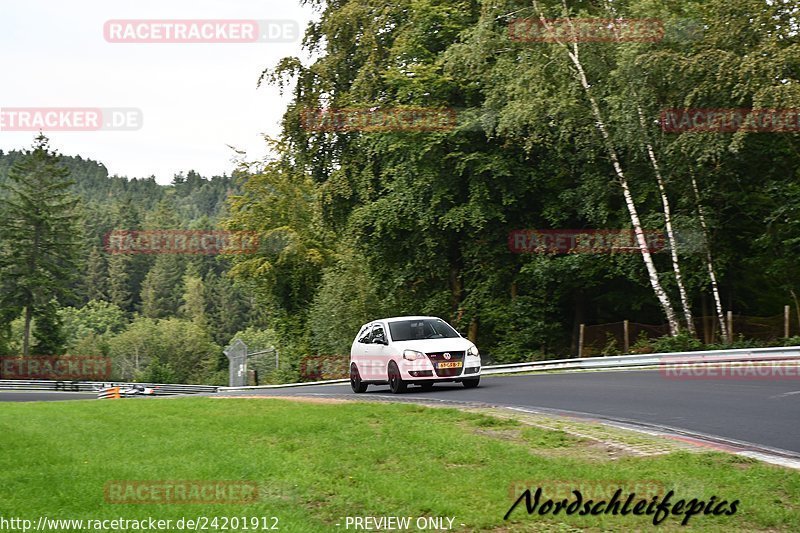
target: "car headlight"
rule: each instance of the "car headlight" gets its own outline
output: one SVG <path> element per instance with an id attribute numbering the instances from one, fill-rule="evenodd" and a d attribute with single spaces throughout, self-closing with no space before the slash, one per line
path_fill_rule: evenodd
<path id="1" fill-rule="evenodd" d="M 412 361 L 426 358 L 422 352 L 406 349 L 403 353 L 403 358 L 407 360 Z"/>
<path id="2" fill-rule="evenodd" d="M 476 357 L 480 357 L 479 351 L 478 351 L 477 347 L 473 345 L 467 351 L 467 355 L 470 356 Z"/>

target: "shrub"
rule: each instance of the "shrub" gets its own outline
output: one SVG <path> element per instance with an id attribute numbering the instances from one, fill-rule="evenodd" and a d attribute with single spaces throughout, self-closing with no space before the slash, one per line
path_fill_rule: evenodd
<path id="1" fill-rule="evenodd" d="M 687 333 L 681 333 L 675 336 L 666 336 L 656 339 L 652 344 L 653 352 L 658 353 L 697 351 L 708 349 L 697 338 Z"/>
<path id="2" fill-rule="evenodd" d="M 620 355 L 620 351 L 618 343 L 615 335 L 610 332 L 606 332 L 606 343 L 604 347 L 601 352 L 601 355 L 606 356 L 613 356 Z"/>
<path id="3" fill-rule="evenodd" d="M 653 353 L 654 351 L 653 345 L 649 337 L 645 331 L 641 331 L 638 336 L 632 347 L 631 345 L 630 352 L 632 354 L 646 354 Z"/>

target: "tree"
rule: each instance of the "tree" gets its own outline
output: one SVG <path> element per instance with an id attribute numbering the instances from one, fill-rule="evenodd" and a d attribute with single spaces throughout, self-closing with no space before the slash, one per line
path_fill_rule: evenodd
<path id="1" fill-rule="evenodd" d="M 112 253 L 108 259 L 109 281 L 109 299 L 124 310 L 132 313 L 139 308 L 141 301 L 141 290 L 144 278 L 152 266 L 154 261 L 152 256 L 145 254 Z M 146 201 L 152 194 L 147 194 L 144 199 L 136 200 L 133 194 L 129 193 L 116 203 L 113 210 L 114 229 L 125 231 L 141 230 L 141 204 L 147 205 Z M 134 179 L 132 183 L 138 183 Z"/>
<path id="2" fill-rule="evenodd" d="M 32 348 L 33 353 L 38 354 L 61 354 L 66 346 L 66 336 L 63 330 L 61 318 L 58 314 L 58 302 L 54 299 L 46 303 L 38 305 L 32 314 L 35 319 L 33 323 L 35 333 Z"/>
<path id="3" fill-rule="evenodd" d="M 110 355 L 112 359 L 115 377 L 119 379 L 145 379 L 156 375 L 167 376 L 176 383 L 202 383 L 216 372 L 221 350 L 210 338 L 207 331 L 188 321 L 175 318 L 156 320 L 140 317 L 133 321 L 124 331 L 110 339 L 109 344 Z"/>
<path id="4" fill-rule="evenodd" d="M 376 284 L 367 271 L 367 260 L 350 247 L 343 246 L 344 251 L 335 265 L 326 269 L 323 275 L 321 284 L 309 312 L 308 328 L 311 336 L 311 345 L 316 353 L 337 355 L 349 353 L 350 346 L 354 332 L 362 325 L 380 315 L 382 310 Z"/>
<path id="5" fill-rule="evenodd" d="M 76 346 L 82 338 L 94 335 L 116 334 L 126 327 L 128 321 L 124 311 L 115 304 L 100 300 L 91 300 L 84 306 L 80 308 L 66 307 L 59 310 L 58 314 L 67 335 L 67 341 L 70 346 Z"/>
<path id="6" fill-rule="evenodd" d="M 130 277 L 128 272 L 129 260 L 129 256 L 121 254 L 112 254 L 108 260 L 108 273 L 109 282 L 108 297 L 110 302 L 122 309 L 127 311 L 131 311 L 132 298 L 129 285 L 130 281 Z"/>
<path id="7" fill-rule="evenodd" d="M 204 282 L 194 266 L 190 265 L 183 277 L 183 290 L 181 310 L 183 317 L 191 321 L 198 326 L 205 328 L 207 327 L 206 307 L 206 291 Z"/>
<path id="8" fill-rule="evenodd" d="M 254 323 L 254 314 L 252 308 L 251 298 L 237 288 L 230 277 L 226 273 L 220 276 L 214 272 L 209 272 L 204 281 L 206 292 L 206 315 L 208 319 L 208 328 L 215 342 L 221 345 L 227 345 L 236 333 L 245 325 Z"/>
<path id="9" fill-rule="evenodd" d="M 268 162 L 259 168 L 255 165 L 243 164 L 243 171 L 251 170 L 250 174 L 243 177 L 242 194 L 230 197 L 231 216 L 223 223 L 227 230 L 256 232 L 260 240 L 256 253 L 231 256 L 232 267 L 230 273 L 235 280 L 252 288 L 257 296 L 278 315 L 302 315 L 313 299 L 323 269 L 328 263 L 331 251 L 325 244 L 325 231 L 321 223 L 316 192 L 311 178 L 285 158 Z M 273 145 L 280 154 L 286 146 Z"/>
<path id="10" fill-rule="evenodd" d="M 177 315 L 180 307 L 183 271 L 181 258 L 173 254 L 162 254 L 157 257 L 155 263 L 145 277 L 142 287 L 141 297 L 142 301 L 142 313 L 145 317 L 154 318 L 164 318 Z"/>
<path id="11" fill-rule="evenodd" d="M 98 247 L 93 246 L 86 262 L 86 273 L 84 282 L 86 297 L 89 300 L 106 300 L 109 296 L 109 280 L 108 269 L 105 258 Z"/>
<path id="12" fill-rule="evenodd" d="M 74 276 L 79 233 L 75 210 L 80 200 L 67 190 L 73 182 L 68 179 L 69 171 L 61 165 L 59 155 L 50 150 L 48 138 L 41 134 L 36 137 L 33 147 L 12 168 L 4 185 L 5 193 L 0 200 L 0 239 L 3 243 L 0 270 L 10 289 L 0 294 L 0 308 L 12 308 L 24 313 L 23 355 L 28 356 L 31 348 L 31 325 L 34 318 L 39 318 L 40 330 L 33 333 L 40 336 L 40 348 L 50 350 L 58 349 L 58 326 L 53 307 L 53 301 L 65 296 L 70 281 Z"/>

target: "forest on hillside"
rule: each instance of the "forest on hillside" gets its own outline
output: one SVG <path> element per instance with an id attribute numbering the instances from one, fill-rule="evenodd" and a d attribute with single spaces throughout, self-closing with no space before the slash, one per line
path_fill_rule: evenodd
<path id="1" fill-rule="evenodd" d="M 192 171 L 174 176 L 170 185 L 159 185 L 153 177 L 144 179 L 109 176 L 104 164 L 77 156 L 57 156 L 58 166 L 69 172 L 62 179 L 69 184 L 68 195 L 76 200 L 66 225 L 77 241 L 69 268 L 56 288 L 42 282 L 52 300 L 39 302 L 33 319 L 31 355 L 51 355 L 107 356 L 112 358 L 115 379 L 163 382 L 227 383 L 227 361 L 222 350 L 238 333 L 254 348 L 271 348 L 273 343 L 263 313 L 258 313 L 251 296 L 239 288 L 227 274 L 230 266 L 223 256 L 204 254 L 131 254 L 109 253 L 107 235 L 113 231 L 182 230 L 211 230 L 217 228 L 226 211 L 226 200 L 238 190 L 236 176 L 203 177 Z M 0 355 L 13 356 L 22 354 L 23 314 L 11 284 L 11 265 L 5 264 L 0 328 Z M 0 201 L 10 196 L 9 171 L 31 151 L 0 152 Z M 12 220 L 11 211 L 3 210 L 0 225 L 7 230 Z M 6 232 L 3 251 L 6 259 L 12 257 L 9 243 L 14 237 Z M 36 197 L 37 204 L 53 201 Z"/>
<path id="2" fill-rule="evenodd" d="M 128 377 L 149 381 L 226 382 L 227 363 L 221 349 L 238 335 L 253 349 L 279 349 L 283 368 L 267 379 L 300 380 L 305 357 L 346 354 L 360 324 L 382 316 L 436 314 L 476 341 L 486 361 L 507 362 L 575 355 L 578 326 L 630 320 L 665 325 L 667 336 L 640 349 L 703 348 L 696 322 L 705 315 L 720 325 L 710 346 L 729 346 L 724 315 L 775 316 L 791 305 L 795 323 L 800 312 L 800 132 L 799 124 L 714 131 L 665 127 L 669 109 L 796 110 L 800 109 L 800 48 L 797 4 L 788 1 L 726 0 L 571 2 L 568 10 L 561 1 L 403 0 L 386 4 L 369 0 L 309 1 L 318 11 L 303 41 L 313 60 L 288 57 L 263 71 L 258 82 L 276 84 L 292 97 L 279 138 L 268 140 L 273 157 L 265 161 L 244 161 L 228 176 L 203 177 L 192 171 L 175 177 L 170 185 L 110 175 L 101 163 L 74 157 L 60 158 L 71 179 L 80 236 L 78 263 L 64 293 L 41 303 L 37 353 L 107 354 Z M 257 232 L 261 243 L 256 253 L 231 256 L 129 255 L 104 253 L 102 236 L 115 229 L 216 229 Z M 633 252 L 595 253 L 509 249 L 510 234 L 529 231 L 656 231 L 669 245 L 653 253 L 636 238 Z M 543 20 L 659 20 L 658 39 L 549 40 L 523 33 Z M 0 353 L 19 354 L 22 308 L 7 296 L 0 301 Z M 404 112 L 450 117 L 435 127 L 404 127 L 395 123 L 343 124 L 341 114 L 399 116 Z M 0 153 L 0 191 L 24 152 Z M 0 255 L 10 249 L 0 230 Z"/>

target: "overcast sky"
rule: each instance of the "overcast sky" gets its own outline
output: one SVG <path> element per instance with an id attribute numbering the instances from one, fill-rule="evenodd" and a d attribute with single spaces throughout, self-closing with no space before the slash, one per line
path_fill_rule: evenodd
<path id="1" fill-rule="evenodd" d="M 193 169 L 207 176 L 232 172 L 230 145 L 246 151 L 251 159 L 265 155 L 262 133 L 276 135 L 288 98 L 269 85 L 255 88 L 260 72 L 285 56 L 300 55 L 306 63 L 309 57 L 301 53 L 299 37 L 292 42 L 220 43 L 209 44 L 187 43 L 109 43 L 104 36 L 104 24 L 111 19 L 241 19 L 297 21 L 301 34 L 315 13 L 297 0 L 59 0 L 5 1 L 0 19 L 0 47 L 3 51 L 3 80 L 0 89 L 0 108 L 35 107 L 141 108 L 144 125 L 137 131 L 47 132 L 53 147 L 65 155 L 80 155 L 103 162 L 112 174 L 139 177 L 155 175 L 159 183 L 169 183 L 174 173 Z M 35 132 L 0 131 L 0 149 L 7 151 L 31 146 Z"/>

